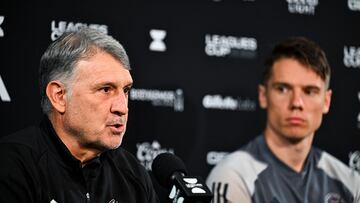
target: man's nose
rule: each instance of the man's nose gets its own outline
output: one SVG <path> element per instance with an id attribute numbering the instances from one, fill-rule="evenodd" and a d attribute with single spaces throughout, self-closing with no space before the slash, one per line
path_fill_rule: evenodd
<path id="1" fill-rule="evenodd" d="M 119 115 L 124 115 L 128 113 L 128 99 L 127 95 L 123 92 L 121 92 L 113 98 L 113 100 L 111 108 L 111 112 L 116 114 Z"/>
<path id="2" fill-rule="evenodd" d="M 303 110 L 304 105 L 303 96 L 301 92 L 302 91 L 297 91 L 295 90 L 292 95 L 291 98 L 290 105 L 290 109 L 293 110 Z"/>

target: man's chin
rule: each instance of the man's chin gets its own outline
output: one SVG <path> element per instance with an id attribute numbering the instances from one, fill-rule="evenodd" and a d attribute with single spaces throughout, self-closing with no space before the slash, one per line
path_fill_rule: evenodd
<path id="1" fill-rule="evenodd" d="M 120 140 L 116 141 L 112 141 L 111 143 L 107 145 L 107 149 L 110 150 L 116 149 L 119 148 L 122 142 L 121 138 Z"/>
<path id="2" fill-rule="evenodd" d="M 289 133 L 290 134 L 286 135 L 286 138 L 290 143 L 295 144 L 296 144 L 301 142 L 309 136 L 305 135 L 303 134 L 305 133 Z"/>
<path id="3" fill-rule="evenodd" d="M 90 147 L 95 148 L 101 152 L 104 152 L 109 150 L 113 150 L 119 148 L 122 142 L 122 140 L 120 139 L 115 141 L 113 140 L 111 141 L 106 143 L 102 142 L 103 143 L 99 142 L 101 143 L 94 143 L 90 145 L 92 146 Z"/>

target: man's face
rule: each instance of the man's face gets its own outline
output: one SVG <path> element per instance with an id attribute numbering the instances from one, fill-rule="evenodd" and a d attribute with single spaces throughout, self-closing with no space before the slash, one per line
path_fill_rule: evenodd
<path id="1" fill-rule="evenodd" d="M 66 95 L 66 107 L 63 121 L 66 132 L 70 135 L 75 137 L 81 146 L 101 151 L 109 149 L 114 149 L 120 146 L 126 129 L 128 114 L 128 94 L 133 82 L 130 73 L 122 64 L 109 54 L 100 51 L 89 59 L 78 61 L 72 82 Z"/>
<path id="2" fill-rule="evenodd" d="M 288 140 L 297 142 L 309 136 L 312 136 L 319 127 L 321 123 L 323 114 L 327 113 L 329 109 L 331 96 L 331 91 L 326 89 L 325 82 L 312 70 L 306 67 L 293 58 L 283 58 L 274 63 L 272 73 L 266 86 L 259 86 L 259 98 L 260 106 L 267 109 L 267 122 L 266 131 L 274 135 L 279 136 Z"/>

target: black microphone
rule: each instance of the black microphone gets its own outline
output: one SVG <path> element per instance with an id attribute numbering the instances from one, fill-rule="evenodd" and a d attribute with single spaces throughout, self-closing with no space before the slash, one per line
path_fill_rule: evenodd
<path id="1" fill-rule="evenodd" d="M 162 153 L 157 156 L 154 160 L 152 164 L 152 169 L 153 173 L 159 184 L 165 187 L 170 189 L 169 200 L 174 203 L 209 203 L 212 199 L 213 195 L 206 185 L 202 178 L 198 176 L 188 176 L 186 168 L 182 160 L 176 156 L 170 153 Z"/>

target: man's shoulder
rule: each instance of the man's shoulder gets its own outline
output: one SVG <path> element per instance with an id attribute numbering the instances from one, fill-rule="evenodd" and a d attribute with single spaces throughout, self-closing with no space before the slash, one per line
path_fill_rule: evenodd
<path id="1" fill-rule="evenodd" d="M 319 150 L 317 150 L 318 155 L 317 168 L 319 168 L 321 169 L 329 175 L 336 177 L 335 176 L 350 174 L 354 173 L 356 171 L 345 164 L 340 160 L 334 156 L 325 151 Z"/>
<path id="2" fill-rule="evenodd" d="M 217 164 L 213 170 L 218 174 L 226 174 L 230 172 L 237 174 L 237 175 L 245 177 L 256 176 L 260 173 L 267 168 L 268 164 L 258 159 L 252 154 L 248 151 L 242 150 L 242 149 L 231 153 L 226 156 L 222 161 Z"/>
<path id="3" fill-rule="evenodd" d="M 0 138 L 0 145 L 5 146 L 17 146 L 21 148 L 29 148 L 34 149 L 37 144 L 40 137 L 41 131 L 39 127 L 35 126 L 31 126 L 26 128 L 25 128 L 13 133 Z"/>
<path id="4" fill-rule="evenodd" d="M 258 178 L 260 174 L 264 172 L 268 167 L 269 165 L 265 162 L 258 158 L 258 153 L 257 151 L 258 147 L 257 138 L 240 149 L 229 154 L 222 159 L 211 171 L 206 181 L 207 185 L 212 188 L 214 193 L 219 192 L 213 188 L 218 188 L 226 187 L 230 191 L 227 198 L 237 201 L 241 198 L 251 194 L 255 191 L 255 182 Z M 240 191 L 244 196 L 239 198 L 238 194 Z M 226 194 L 225 190 L 223 194 Z"/>
<path id="5" fill-rule="evenodd" d="M 12 173 L 16 174 L 15 170 L 20 174 L 19 170 L 26 170 L 37 165 L 41 152 L 38 142 L 38 137 L 41 132 L 39 128 L 35 127 L 29 127 L 11 134 L 1 138 L 0 141 L 0 161 L 5 167 L 1 167 L 0 173 L 3 174 Z"/>
<path id="6" fill-rule="evenodd" d="M 349 190 L 353 192 L 353 194 L 357 192 L 354 191 L 360 192 L 360 175 L 358 172 L 346 165 L 341 161 L 332 155 L 324 151 L 319 151 L 320 155 L 316 166 L 319 170 L 323 171 L 326 175 L 332 179 L 339 181 L 346 186 Z"/>
<path id="7" fill-rule="evenodd" d="M 261 157 L 261 150 L 263 138 L 260 136 L 257 137 L 241 147 L 241 148 L 227 155 L 215 166 L 214 170 L 223 171 L 233 171 L 240 175 L 245 175 L 249 173 L 259 173 L 265 169 L 268 165 Z"/>

